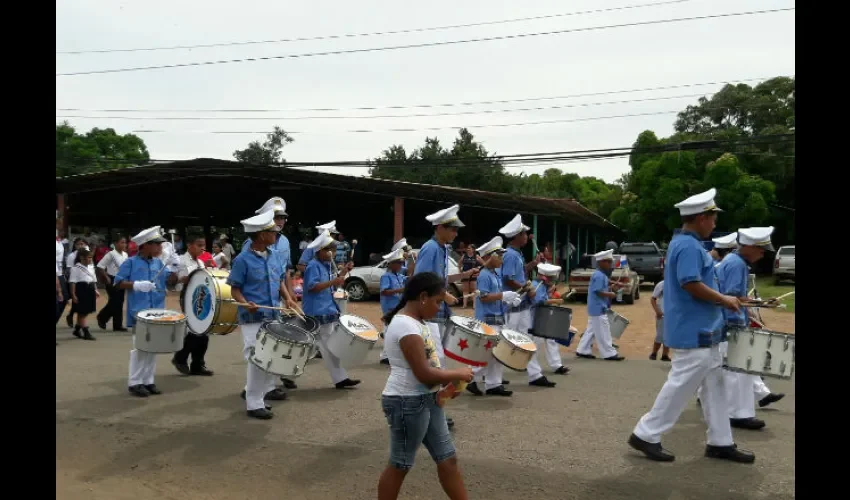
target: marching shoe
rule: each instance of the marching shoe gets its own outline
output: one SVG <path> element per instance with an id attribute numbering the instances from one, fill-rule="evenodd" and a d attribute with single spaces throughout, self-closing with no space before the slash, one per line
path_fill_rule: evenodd
<path id="1" fill-rule="evenodd" d="M 739 449 L 734 444 L 730 446 L 717 446 L 707 445 L 706 447 L 705 456 L 711 458 L 722 459 L 740 463 L 753 463 L 755 460 L 755 456 L 752 451 Z"/>
<path id="2" fill-rule="evenodd" d="M 675 460 L 675 456 L 671 453 L 663 448 L 660 442 L 658 443 L 650 443 L 641 439 L 634 434 L 631 434 L 628 443 L 632 448 L 643 453 L 648 458 L 655 461 L 667 462 L 671 462 Z"/>

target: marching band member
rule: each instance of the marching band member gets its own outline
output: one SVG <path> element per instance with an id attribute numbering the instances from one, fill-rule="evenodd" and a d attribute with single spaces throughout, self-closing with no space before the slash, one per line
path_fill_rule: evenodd
<path id="1" fill-rule="evenodd" d="M 533 281 L 531 287 L 537 292 L 532 303 L 532 309 L 530 314 L 531 320 L 531 327 L 530 331 L 533 331 L 534 325 L 534 317 L 537 307 L 543 304 L 553 305 L 562 304 L 561 300 L 554 298 L 550 298 L 556 291 L 556 285 L 550 282 L 554 282 L 560 274 L 561 270 L 560 266 L 550 264 L 541 262 L 537 265 L 538 279 Z M 565 375 L 570 371 L 563 363 L 560 352 L 560 344 L 553 339 L 544 338 L 533 336 L 538 351 L 544 352 L 546 357 L 547 362 L 553 370 L 555 374 Z M 541 366 L 538 361 L 537 366 Z"/>
<path id="2" fill-rule="evenodd" d="M 316 335 L 323 361 L 331 376 L 332 381 L 337 389 L 345 389 L 358 385 L 360 380 L 350 379 L 345 369 L 340 366 L 340 360 L 327 349 L 327 339 L 331 334 L 334 323 L 338 321 L 340 316 L 340 311 L 333 297 L 333 287 L 338 287 L 344 285 L 344 273 L 332 278 L 332 269 L 336 248 L 336 242 L 327 229 L 311 242 L 307 249 L 313 249 L 314 257 L 308 264 L 304 274 L 303 307 L 304 312 L 318 321 L 320 327 Z M 349 262 L 346 269 L 350 269 L 354 266 Z"/>
<path id="3" fill-rule="evenodd" d="M 527 281 L 526 274 L 530 273 L 541 260 L 543 254 L 538 254 L 536 258 L 530 262 L 526 264 L 520 249 L 527 244 L 529 237 L 527 232 L 530 228 L 522 223 L 521 215 L 517 214 L 510 222 L 498 231 L 506 238 L 509 246 L 503 260 L 502 269 L 503 291 L 509 291 L 520 292 L 525 286 Z M 507 314 L 507 327 L 523 334 L 528 334 L 531 327 L 531 307 L 536 295 L 536 290 L 529 289 L 525 299 L 517 306 L 512 307 Z M 528 375 L 529 385 L 543 387 L 555 387 L 556 383 L 548 380 L 543 374 L 538 358 L 538 352 L 535 352 L 528 366 Z M 538 337 L 532 335 L 533 341 L 538 342 Z"/>
<path id="4" fill-rule="evenodd" d="M 307 266 L 314 256 L 315 249 L 308 246 L 301 254 L 297 267 L 303 274 L 305 271 Z M 336 227 L 336 220 L 321 225 L 315 226 L 316 230 L 320 234 L 326 230 L 333 237 L 334 241 L 339 233 Z"/>
<path id="5" fill-rule="evenodd" d="M 291 248 L 288 238 L 280 232 L 276 236 L 275 242 L 268 246 L 268 250 L 272 252 L 279 260 L 284 270 L 286 282 L 286 286 L 283 291 L 283 297 L 286 307 L 292 308 L 296 307 L 295 295 L 289 275 L 289 270 L 292 269 Z M 279 197 L 272 197 L 259 209 L 254 212 L 257 214 L 262 214 L 269 211 L 274 211 L 274 221 L 278 228 L 282 232 L 288 218 L 285 201 Z M 244 253 L 251 248 L 251 238 L 249 237 L 243 244 L 240 253 Z"/>
<path id="6" fill-rule="evenodd" d="M 661 389 L 651 410 L 640 419 L 628 441 L 630 446 L 655 461 L 673 461 L 676 457 L 661 446 L 661 436 L 675 425 L 690 397 L 703 385 L 703 415 L 708 427 L 706 452 L 707 457 L 750 463 L 756 459 L 754 453 L 737 448 L 733 441 L 722 374 L 722 356 L 718 347 L 722 324 L 722 314 L 718 305 L 737 312 L 740 308 L 738 298 L 718 293 L 713 261 L 701 243 L 714 230 L 719 209 L 714 202 L 716 190 L 712 188 L 706 192 L 695 195 L 675 205 L 683 219 L 682 233 L 674 235 L 668 248 L 665 275 L 664 311 L 665 315 L 664 344 L 675 350 L 667 380 Z"/>
<path id="7" fill-rule="evenodd" d="M 275 376 L 265 372 L 249 360 L 262 322 L 274 318 L 276 313 L 273 309 L 259 308 L 257 306 L 277 307 L 286 288 L 283 261 L 268 247 L 275 243 L 280 230 L 275 219 L 275 210 L 270 210 L 241 221 L 245 232 L 250 236 L 250 251 L 240 253 L 234 260 L 227 281 L 235 301 L 250 304 L 238 307 L 238 320 L 243 340 L 243 355 L 247 363 L 246 385 L 240 396 L 246 400 L 247 416 L 259 419 L 270 419 L 274 417 L 270 407 L 265 404 L 264 400 L 284 401 L 288 394 L 275 387 Z"/>
<path id="8" fill-rule="evenodd" d="M 391 250 L 393 252 L 399 249 L 403 250 L 403 258 L 404 262 L 400 271 L 408 277 L 412 277 L 415 272 L 415 265 L 416 257 L 412 250 L 411 246 L 407 242 L 406 238 L 402 238 L 394 244 Z"/>
<path id="9" fill-rule="evenodd" d="M 576 350 L 577 357 L 591 359 L 595 359 L 591 349 L 593 340 L 596 339 L 598 350 L 603 359 L 613 361 L 620 361 L 626 358 L 619 355 L 613 346 L 607 313 L 610 308 L 610 300 L 616 297 L 616 293 L 609 290 L 622 288 L 622 283 L 609 283 L 609 276 L 611 272 L 613 263 L 613 250 L 605 250 L 594 255 L 597 264 L 597 268 L 592 275 L 588 291 L 588 324 Z"/>
<path id="10" fill-rule="evenodd" d="M 176 272 L 177 262 L 172 258 L 167 266 L 160 260 L 161 246 L 166 240 L 162 237 L 160 226 L 155 226 L 142 231 L 131 239 L 138 247 L 138 254 L 127 259 L 121 264 L 115 278 L 114 285 L 120 289 L 127 290 L 127 309 L 125 325 L 131 329 L 136 325 L 136 314 L 145 309 L 165 309 L 166 286 L 175 284 L 177 280 Z M 128 389 L 131 394 L 138 397 L 161 394 L 153 381 L 156 367 L 156 354 L 140 351 L 134 348 L 130 353 Z"/>
<path id="11" fill-rule="evenodd" d="M 394 250 L 389 254 L 383 256 L 384 260 L 388 262 L 386 270 L 380 280 L 380 304 L 383 315 L 386 315 L 395 308 L 400 301 L 403 293 L 406 277 L 402 272 L 405 257 L 404 246 L 398 247 L 394 244 Z M 383 364 L 390 364 L 384 347 L 381 352 L 379 361 Z M 406 243 L 406 240 L 402 239 Z"/>
<path id="12" fill-rule="evenodd" d="M 171 362 L 180 373 L 187 375 L 212 376 L 213 372 L 205 367 L 205 354 L 208 348 L 209 340 L 209 335 L 197 335 L 187 331 L 182 350 L 175 353 Z M 205 268 L 204 262 L 199 259 L 205 249 L 206 241 L 204 235 L 190 235 L 186 240 L 187 250 L 180 258 L 178 272 L 178 281 L 177 290 L 181 292 L 188 282 L 190 274 L 196 270 Z M 192 357 L 191 367 L 188 363 L 190 353 Z"/>
<path id="13" fill-rule="evenodd" d="M 390 454 L 388 463 L 380 477 L 377 497 L 382 500 L 393 500 L 397 498 L 406 476 L 413 466 L 419 446 L 423 443 L 437 466 L 440 483 L 447 496 L 454 500 L 468 499 L 443 407 L 445 400 L 454 396 L 453 385 L 459 381 L 472 381 L 472 370 L 468 367 L 451 370 L 442 369 L 437 346 L 439 341 L 433 338 L 433 330 L 425 322 L 443 309 L 442 302 L 447 295 L 445 277 L 429 272 L 420 272 L 409 280 L 401 300 L 383 320 L 389 324 L 386 332 L 387 348 L 390 360 L 391 370 L 382 394 L 381 404 L 388 424 L 390 437 Z"/>
<path id="14" fill-rule="evenodd" d="M 506 251 L 502 246 L 502 238 L 497 236 L 477 249 L 486 264 L 477 277 L 477 292 L 475 302 L 475 319 L 494 327 L 498 332 L 505 324 L 506 304 L 517 305 L 522 301 L 516 292 L 502 290 L 502 281 L 497 270 L 502 266 L 502 256 Z M 507 390 L 503 384 L 503 365 L 494 358 L 490 348 L 487 366 L 473 369 L 475 376 L 472 383 L 467 386 L 467 390 L 473 394 L 479 396 L 483 394 L 478 386 L 478 382 L 483 382 L 486 394 L 510 397 L 514 391 Z"/>
<path id="15" fill-rule="evenodd" d="M 709 252 L 713 259 L 719 264 L 725 257 L 729 253 L 734 250 L 737 246 L 738 233 L 734 232 L 724 236 L 712 239 L 715 245 L 711 251 Z"/>
<path id="16" fill-rule="evenodd" d="M 434 228 L 434 236 L 422 246 L 419 252 L 413 276 L 427 272 L 431 272 L 444 279 L 446 285 L 477 274 L 477 269 L 453 275 L 448 275 L 448 269 L 450 246 L 457 236 L 459 228 L 466 227 L 458 217 L 459 204 L 447 208 L 426 216 L 426 220 L 431 223 Z M 445 327 L 445 323 L 451 315 L 450 305 L 454 305 L 459 301 L 446 290 L 445 299 L 438 313 L 426 323 L 435 342 L 441 366 L 445 366 L 445 356 L 443 346 L 443 331 Z M 448 427 L 453 427 L 454 423 L 452 419 L 447 417 Z"/>

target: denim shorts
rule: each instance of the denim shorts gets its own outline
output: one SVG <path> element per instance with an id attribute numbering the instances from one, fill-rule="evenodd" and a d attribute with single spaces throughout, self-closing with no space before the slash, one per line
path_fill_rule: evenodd
<path id="1" fill-rule="evenodd" d="M 407 470 L 413 467 L 420 444 L 424 444 L 434 461 L 439 463 L 456 455 L 456 451 L 447 424 L 444 412 L 436 403 L 436 392 L 423 395 L 409 396 L 382 396 L 382 407 L 389 426 L 390 434 L 390 465 L 398 469 Z"/>

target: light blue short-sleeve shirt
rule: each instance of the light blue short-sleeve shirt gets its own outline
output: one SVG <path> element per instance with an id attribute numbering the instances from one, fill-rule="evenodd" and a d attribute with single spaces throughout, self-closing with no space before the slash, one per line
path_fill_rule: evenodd
<path id="1" fill-rule="evenodd" d="M 165 308 L 167 278 L 171 273 L 169 269 L 162 270 L 165 264 L 158 258 L 146 259 L 138 255 L 125 260 L 121 265 L 114 279 L 115 286 L 124 281 L 153 281 L 157 289 L 151 292 L 138 292 L 132 289 L 126 290 L 127 303 L 126 326 L 133 327 L 136 323 L 136 316 L 138 312 L 147 309 L 160 309 Z"/>

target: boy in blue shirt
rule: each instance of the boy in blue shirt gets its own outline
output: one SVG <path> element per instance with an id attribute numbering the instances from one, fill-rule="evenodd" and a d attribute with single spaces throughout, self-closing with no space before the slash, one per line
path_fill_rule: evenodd
<path id="1" fill-rule="evenodd" d="M 556 285 L 552 282 L 559 276 L 562 267 L 546 263 L 537 264 L 538 280 L 533 280 L 531 287 L 536 293 L 532 301 L 531 318 L 531 326 L 532 332 L 534 327 L 534 318 L 537 307 L 544 304 L 553 305 L 561 304 L 562 300 L 550 298 L 550 292 L 554 293 Z M 560 345 L 556 340 L 534 336 L 534 340 L 537 347 L 538 352 L 544 352 L 546 357 L 547 362 L 553 370 L 555 374 L 566 375 L 570 369 L 563 365 L 560 352 Z M 538 361 L 537 366 L 541 366 Z"/>
<path id="2" fill-rule="evenodd" d="M 340 360 L 327 349 L 327 340 L 332 333 L 334 324 L 339 320 L 340 311 L 333 297 L 334 287 L 339 287 L 343 285 L 345 271 L 336 277 L 333 276 L 334 257 L 336 250 L 336 241 L 331 237 L 330 232 L 326 230 L 317 237 L 307 248 L 314 250 L 314 257 L 307 265 L 304 276 L 303 305 L 304 312 L 318 321 L 320 326 L 316 335 L 323 361 L 331 376 L 332 381 L 337 389 L 345 389 L 358 385 L 361 381 L 349 379 L 345 369 L 341 367 Z M 352 266 L 350 261 L 346 268 L 350 270 Z"/>
<path id="3" fill-rule="evenodd" d="M 719 349 L 723 320 L 720 306 L 735 312 L 740 310 L 739 298 L 719 293 L 713 261 L 701 242 L 710 236 L 716 225 L 718 208 L 714 200 L 717 191 L 713 189 L 691 197 L 677 204 L 683 221 L 682 232 L 673 236 L 668 249 L 664 275 L 665 287 L 663 301 L 665 319 L 664 332 L 664 343 L 674 351 L 668 377 L 651 410 L 640 419 L 628 441 L 630 446 L 655 461 L 673 461 L 676 457 L 661 446 L 661 436 L 673 427 L 690 399 L 702 384 L 703 390 L 703 416 L 708 428 L 705 456 L 751 464 L 755 459 L 754 453 L 736 448 L 731 430 L 722 371 L 722 355 Z"/>
<path id="4" fill-rule="evenodd" d="M 512 291 L 502 291 L 502 281 L 498 270 L 502 265 L 502 256 L 506 251 L 502 246 L 502 238 L 497 236 L 478 249 L 481 256 L 485 262 L 485 266 L 478 275 L 477 282 L 477 291 L 475 301 L 475 319 L 493 327 L 499 332 L 505 323 L 506 304 L 520 303 L 520 299 L 517 293 Z M 466 387 L 469 392 L 476 395 L 483 395 L 477 383 L 482 382 L 487 395 L 495 395 L 508 397 L 512 395 L 512 391 L 505 389 L 503 382 L 503 365 L 493 357 L 491 348 L 486 367 L 472 369 L 475 375 L 472 383 Z"/>
<path id="5" fill-rule="evenodd" d="M 304 250 L 299 258 L 299 261 L 297 265 L 297 269 L 304 273 L 308 264 L 314 258 L 315 250 L 308 245 Z M 315 227 L 319 235 L 327 230 L 334 239 L 339 233 L 336 228 L 336 221 L 335 220 Z"/>
<path id="6" fill-rule="evenodd" d="M 380 302 L 383 318 L 398 305 L 405 288 L 406 277 L 402 272 L 404 259 L 405 257 L 403 248 L 397 248 L 389 254 L 382 257 L 388 262 L 386 270 L 380 280 Z M 381 349 L 380 364 L 389 364 L 388 358 L 385 349 Z"/>
<path id="7" fill-rule="evenodd" d="M 595 359 L 591 349 L 593 340 L 596 339 L 599 352 L 603 359 L 613 361 L 620 361 L 626 358 L 619 356 L 613 345 L 610 330 L 610 326 L 607 314 L 610 308 L 611 301 L 617 295 L 609 289 L 619 289 L 622 285 L 618 283 L 610 283 L 609 278 L 613 263 L 613 250 L 605 250 L 594 255 L 597 264 L 597 268 L 592 275 L 588 291 L 587 303 L 588 313 L 588 324 L 576 350 L 576 355 L 581 358 Z"/>

